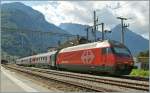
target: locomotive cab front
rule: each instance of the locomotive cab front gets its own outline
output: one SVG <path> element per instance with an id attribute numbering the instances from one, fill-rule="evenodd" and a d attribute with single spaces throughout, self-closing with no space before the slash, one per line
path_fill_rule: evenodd
<path id="1" fill-rule="evenodd" d="M 123 45 L 124 44 L 120 44 L 118 45 L 114 45 L 112 48 L 113 54 L 114 52 L 115 62 L 115 74 L 122 75 L 128 75 L 131 71 L 133 67 L 133 63 L 134 63 L 132 55 L 128 48 Z"/>

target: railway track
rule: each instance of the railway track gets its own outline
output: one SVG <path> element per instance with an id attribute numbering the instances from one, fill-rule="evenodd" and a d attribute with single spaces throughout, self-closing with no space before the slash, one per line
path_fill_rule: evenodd
<path id="1" fill-rule="evenodd" d="M 149 78 L 142 77 L 132 76 L 124 75 L 126 76 L 117 76 L 120 78 L 133 80 L 144 81 L 149 81 Z"/>
<path id="2" fill-rule="evenodd" d="M 42 77 L 45 76 L 44 78 L 46 77 L 47 79 L 48 75 L 53 75 L 61 77 L 73 78 L 79 80 L 84 81 L 89 83 L 85 83 L 74 81 L 73 80 L 71 81 L 64 80 L 59 78 L 59 81 L 58 79 L 53 77 L 49 78 L 60 82 L 66 83 L 77 86 L 89 89 L 95 91 L 110 91 L 108 92 L 117 91 L 121 91 L 121 90 L 113 89 L 99 87 L 98 85 L 103 84 L 111 85 L 115 86 L 119 86 L 119 87 L 118 89 L 121 87 L 122 88 L 127 89 L 131 90 L 130 89 L 146 91 L 149 91 L 149 83 L 147 82 L 137 82 L 130 80 L 123 79 L 117 80 L 119 79 L 114 79 L 98 77 L 90 75 L 79 74 L 75 73 L 65 72 L 53 70 L 42 69 L 36 68 L 27 67 L 13 66 L 14 67 L 7 66 L 7 67 L 17 70 L 24 72 L 27 72 L 33 74 L 33 73 L 37 75 L 38 73 L 41 77 L 42 74 Z M 92 85 L 95 84 L 93 83 L 97 84 L 97 86 Z"/>
<path id="3" fill-rule="evenodd" d="M 79 87 L 81 87 L 88 90 L 98 92 L 115 92 L 117 91 L 113 89 L 109 89 L 100 87 L 93 86 L 92 83 L 90 84 L 85 83 L 81 82 L 74 81 L 70 80 L 72 81 L 65 79 L 66 77 L 63 79 L 60 77 L 55 76 L 57 75 L 53 76 L 52 74 L 52 76 L 49 74 L 44 73 L 39 71 L 34 71 L 30 69 L 31 70 L 27 69 L 26 69 L 23 67 L 16 66 L 18 67 L 14 66 L 2 66 L 7 69 L 11 69 L 21 72 L 25 73 L 39 77 L 40 77 L 47 80 L 52 80 L 67 84 Z"/>
<path id="4" fill-rule="evenodd" d="M 37 70 L 41 72 L 46 73 L 58 75 L 71 77 L 72 78 L 76 78 L 84 80 L 88 80 L 89 81 L 102 83 L 114 85 L 123 87 L 135 89 L 140 90 L 149 91 L 149 82 L 145 83 L 147 82 L 140 82 L 142 83 L 138 82 L 140 83 L 136 82 L 132 82 L 121 80 L 119 80 L 109 79 L 96 77 L 86 76 L 82 74 L 75 74 L 64 72 L 57 71 L 51 70 L 52 71 L 43 69 L 35 68 L 33 69 L 36 70 Z M 128 78 L 131 79 L 131 77 L 126 77 L 127 80 Z M 30 69 L 29 67 L 28 69 Z"/>

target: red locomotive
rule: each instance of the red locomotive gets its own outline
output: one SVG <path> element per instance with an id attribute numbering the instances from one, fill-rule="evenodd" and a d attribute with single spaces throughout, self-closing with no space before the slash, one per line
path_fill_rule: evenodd
<path id="1" fill-rule="evenodd" d="M 22 63 L 26 63 L 28 65 L 30 64 L 35 65 L 40 63 L 41 64 L 46 64 L 50 67 L 61 69 L 69 70 L 73 71 L 84 72 L 95 72 L 99 73 L 104 72 L 111 74 L 120 75 L 125 75 L 130 73 L 133 67 L 133 59 L 131 54 L 128 48 L 122 44 L 116 41 L 114 41 L 106 40 L 102 42 L 100 41 L 92 43 L 77 45 L 78 46 L 69 47 L 59 50 L 61 51 L 57 51 L 41 54 L 37 55 L 28 57 L 17 60 L 17 63 L 22 64 Z M 43 58 L 43 61 L 39 61 L 37 60 L 41 58 Z M 26 62 L 22 62 L 23 59 L 25 60 L 25 59 L 27 60 Z M 32 60 L 34 59 L 34 62 L 29 62 L 28 60 L 33 61 Z M 45 56 L 45 61 L 44 59 Z"/>

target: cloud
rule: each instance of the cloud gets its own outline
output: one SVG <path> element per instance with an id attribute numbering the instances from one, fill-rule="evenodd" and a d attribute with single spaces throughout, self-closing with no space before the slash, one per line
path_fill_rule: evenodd
<path id="1" fill-rule="evenodd" d="M 129 23 L 130 23 L 130 25 L 129 29 L 143 36 L 148 39 L 149 29 L 149 1 L 38 1 L 34 2 L 30 1 L 29 2 L 21 1 L 24 3 L 31 6 L 34 9 L 39 11 L 44 14 L 47 21 L 56 25 L 58 25 L 61 23 L 69 22 L 74 23 L 84 24 L 93 25 L 93 10 L 95 10 L 97 11 L 97 15 L 99 19 L 99 22 L 103 22 L 106 24 L 105 27 L 110 29 L 114 27 L 116 25 L 120 23 L 120 20 L 116 19 L 116 17 L 121 16 L 126 17 L 131 19 L 128 20 L 124 22 Z"/>

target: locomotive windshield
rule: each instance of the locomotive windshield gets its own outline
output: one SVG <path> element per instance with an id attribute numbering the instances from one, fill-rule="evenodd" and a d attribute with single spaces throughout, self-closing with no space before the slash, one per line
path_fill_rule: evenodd
<path id="1" fill-rule="evenodd" d="M 115 53 L 116 54 L 120 56 L 131 56 L 131 54 L 129 50 L 127 48 L 123 47 L 115 47 L 113 48 Z"/>

